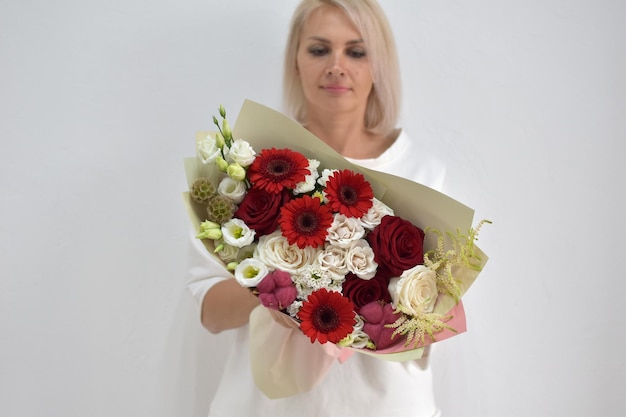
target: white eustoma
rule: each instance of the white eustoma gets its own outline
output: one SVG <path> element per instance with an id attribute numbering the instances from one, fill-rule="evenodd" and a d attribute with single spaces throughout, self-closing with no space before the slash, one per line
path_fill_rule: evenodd
<path id="1" fill-rule="evenodd" d="M 403 311 L 407 314 L 415 316 L 421 313 L 431 313 L 434 309 L 438 294 L 435 271 L 423 265 L 418 265 L 403 272 L 400 277 L 392 278 L 388 287 L 393 303 L 396 307 L 400 306 Z"/>
<path id="2" fill-rule="evenodd" d="M 198 141 L 196 149 L 197 150 L 197 154 L 201 162 L 204 164 L 214 163 L 217 157 L 220 153 L 220 148 L 217 146 L 216 141 L 211 135 L 207 135 L 204 139 Z"/>
<path id="3" fill-rule="evenodd" d="M 394 215 L 394 211 L 380 200 L 373 198 L 373 204 L 365 215 L 364 215 L 359 219 L 362 225 L 365 229 L 372 230 L 381 223 L 382 218 L 387 215 Z"/>
<path id="4" fill-rule="evenodd" d="M 365 234 L 365 230 L 359 220 L 354 217 L 348 217 L 344 215 L 336 213 L 334 216 L 333 222 L 328 229 L 328 233 L 326 239 L 329 243 L 337 245 L 346 248 L 351 246 L 353 242 L 362 238 Z"/>
<path id="5" fill-rule="evenodd" d="M 224 242 L 229 245 L 240 248 L 249 245 L 254 241 L 255 231 L 250 229 L 241 219 L 233 218 L 222 225 L 222 230 Z"/>
<path id="6" fill-rule="evenodd" d="M 323 250 L 318 253 L 317 261 L 321 269 L 341 277 L 345 276 L 348 272 L 348 268 L 346 264 L 346 248 L 343 248 L 337 245 L 329 244 Z"/>
<path id="7" fill-rule="evenodd" d="M 375 256 L 373 251 L 366 240 L 362 239 L 352 242 L 352 245 L 347 249 L 346 256 L 346 263 L 348 270 L 362 279 L 369 280 L 375 276 L 378 265 L 374 259 Z"/>
<path id="8" fill-rule="evenodd" d="M 218 255 L 222 261 L 227 264 L 234 261 L 238 260 L 239 254 L 240 249 L 231 245 L 223 244 L 222 249 L 217 252 Z M 217 241 L 216 244 L 217 246 Z M 225 242 L 220 242 L 223 243 Z"/>
<path id="9" fill-rule="evenodd" d="M 217 252 L 218 256 L 227 264 L 231 262 L 235 262 L 247 258 L 252 257 L 256 245 L 254 242 L 250 245 L 240 248 L 226 244 L 222 240 L 216 242 L 216 247 L 218 244 L 222 244 L 222 249 Z"/>
<path id="10" fill-rule="evenodd" d="M 308 265 L 312 265 L 315 261 L 317 256 L 317 250 L 309 246 L 301 249 L 294 245 L 290 245 L 287 240 L 279 230 L 269 235 L 265 235 L 260 237 L 255 251 L 254 256 L 272 268 L 279 269 L 289 273 L 292 275 L 296 274 L 298 270 Z"/>
<path id="11" fill-rule="evenodd" d="M 228 157 L 234 162 L 238 163 L 240 166 L 245 167 L 251 165 L 255 158 L 256 153 L 250 144 L 246 141 L 242 139 L 235 139 L 232 143 L 228 152 Z"/>
<path id="12" fill-rule="evenodd" d="M 255 287 L 269 272 L 268 267 L 262 262 L 253 258 L 247 258 L 238 264 L 234 272 L 235 278 L 239 284 L 245 287 Z"/>
<path id="13" fill-rule="evenodd" d="M 319 176 L 318 168 L 320 164 L 320 161 L 313 159 L 309 159 L 309 165 L 308 167 L 310 174 L 305 176 L 305 181 L 298 183 L 292 192 L 296 195 L 310 192 L 315 189 L 316 182 Z"/>
<path id="14" fill-rule="evenodd" d="M 244 181 L 238 181 L 230 177 L 224 177 L 218 186 L 217 190 L 218 194 L 225 196 L 232 200 L 236 204 L 240 204 L 245 196 L 247 190 Z"/>
<path id="15" fill-rule="evenodd" d="M 239 251 L 238 258 L 239 260 L 251 257 L 253 257 L 254 252 L 256 248 L 256 243 L 253 243 L 249 245 L 242 248 L 241 247 Z"/>

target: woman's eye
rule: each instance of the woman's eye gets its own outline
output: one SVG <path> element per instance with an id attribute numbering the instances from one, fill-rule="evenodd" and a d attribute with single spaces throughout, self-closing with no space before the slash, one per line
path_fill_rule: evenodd
<path id="1" fill-rule="evenodd" d="M 324 47 L 312 47 L 308 49 L 309 53 L 314 56 L 321 56 L 325 55 L 328 51 L 328 49 Z"/>
<path id="2" fill-rule="evenodd" d="M 361 49 L 352 49 L 354 50 L 349 50 L 347 53 L 347 55 L 353 58 L 362 58 L 366 56 L 366 51 Z"/>

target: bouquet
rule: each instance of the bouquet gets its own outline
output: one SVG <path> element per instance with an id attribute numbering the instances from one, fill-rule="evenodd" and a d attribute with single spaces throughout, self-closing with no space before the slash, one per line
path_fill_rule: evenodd
<path id="1" fill-rule="evenodd" d="M 220 118 L 213 117 L 217 132 L 197 134 L 196 157 L 185 160 L 190 191 L 184 194 L 191 216 L 208 251 L 225 265 L 240 285 L 249 289 L 266 308 L 277 310 L 289 316 L 312 343 L 328 343 L 391 360 L 419 359 L 424 346 L 466 330 L 461 298 L 488 259 L 474 243 L 484 220 L 472 229 L 473 211 L 436 191 L 404 179 L 364 169 L 350 163 L 294 122 L 267 108 L 246 100 L 232 133 L 224 108 L 220 106 Z"/>

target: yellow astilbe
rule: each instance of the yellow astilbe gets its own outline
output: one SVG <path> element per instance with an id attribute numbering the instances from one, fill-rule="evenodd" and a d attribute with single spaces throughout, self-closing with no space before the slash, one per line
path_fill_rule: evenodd
<path id="1" fill-rule="evenodd" d="M 454 278 L 453 267 L 464 267 L 479 271 L 481 270 L 482 260 L 478 254 L 474 243 L 481 228 L 486 223 L 492 223 L 488 220 L 482 219 L 475 228 L 471 228 L 466 236 L 457 229 L 456 233 L 448 232 L 444 235 L 441 231 L 430 228 L 426 228 L 426 233 L 434 233 L 438 236 L 436 249 L 424 253 L 424 265 L 437 272 L 437 285 L 439 292 L 448 294 L 456 299 L 457 303 L 460 298 L 461 292 L 458 281 Z M 451 248 L 446 250 L 446 235 L 451 242 Z"/>
<path id="2" fill-rule="evenodd" d="M 399 334 L 407 336 L 404 346 L 407 347 L 413 343 L 413 347 L 417 347 L 421 344 L 425 344 L 425 336 L 428 335 L 434 342 L 436 333 L 446 329 L 456 332 L 457 331 L 445 323 L 453 317 L 434 313 L 424 313 L 411 317 L 403 313 L 394 323 L 386 326 L 397 329 L 392 334 L 392 338 Z M 396 311 L 402 311 L 402 307 L 400 306 Z"/>
<path id="3" fill-rule="evenodd" d="M 434 250 L 427 251 L 424 255 L 424 266 L 436 272 L 437 289 L 439 293 L 451 295 L 458 303 L 462 293 L 459 283 L 453 274 L 460 268 L 468 268 L 479 271 L 481 270 L 482 261 L 474 243 L 481 228 L 486 223 L 492 223 L 488 220 L 482 220 L 475 228 L 471 228 L 466 236 L 457 230 L 456 233 L 443 233 L 437 229 L 427 228 L 425 233 L 435 233 L 437 237 L 437 244 Z M 411 315 L 402 305 L 398 305 L 395 313 L 403 313 L 394 323 L 386 326 L 395 329 L 391 337 L 401 335 L 406 337 L 405 347 L 413 344 L 413 348 L 426 343 L 425 338 L 427 334 L 434 342 L 436 334 L 446 329 L 456 332 L 454 328 L 445 323 L 453 317 L 437 313 L 421 313 Z M 446 240 L 450 241 L 449 249 L 446 248 Z"/>

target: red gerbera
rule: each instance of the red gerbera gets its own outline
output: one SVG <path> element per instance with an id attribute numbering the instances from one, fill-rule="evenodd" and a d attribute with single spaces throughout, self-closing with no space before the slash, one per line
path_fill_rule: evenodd
<path id="1" fill-rule="evenodd" d="M 348 217 L 354 217 L 359 218 L 366 214 L 373 204 L 372 200 L 374 196 L 371 186 L 365 179 L 363 175 L 346 169 L 344 170 L 335 172 L 328 180 L 325 191 L 329 206 L 334 212 L 338 212 Z"/>
<path id="2" fill-rule="evenodd" d="M 327 342 L 336 343 L 340 341 L 351 333 L 356 322 L 353 304 L 339 292 L 331 291 L 321 288 L 311 294 L 304 303 L 298 315 L 301 320 L 300 328 L 303 333 L 310 338 L 312 343 L 316 340 L 323 344 Z"/>
<path id="3" fill-rule="evenodd" d="M 327 234 L 327 230 L 331 225 L 333 221 L 333 214 L 327 206 L 322 204 L 319 199 L 306 195 L 290 201 L 281 208 L 279 223 L 282 234 L 288 241 L 291 245 L 295 244 L 301 249 L 307 246 L 315 248 L 323 245 Z"/>
<path id="4" fill-rule="evenodd" d="M 247 173 L 250 181 L 254 186 L 265 190 L 270 193 L 276 194 L 280 193 L 283 188 L 293 189 L 300 182 L 304 182 L 306 175 L 310 175 L 309 162 L 305 156 L 289 149 L 278 149 L 272 148 L 262 150 L 256 157 L 254 161 L 249 168 Z"/>

